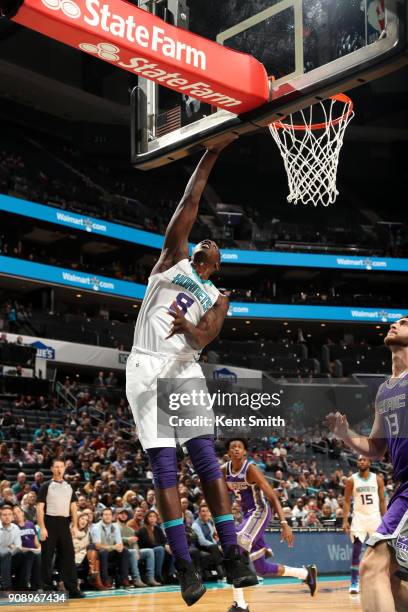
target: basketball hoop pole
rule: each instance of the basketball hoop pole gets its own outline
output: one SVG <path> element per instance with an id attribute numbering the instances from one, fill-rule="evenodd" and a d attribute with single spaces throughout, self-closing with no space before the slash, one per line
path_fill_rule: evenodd
<path id="1" fill-rule="evenodd" d="M 257 108 L 269 101 L 269 83 L 265 67 L 252 56 L 234 51 L 184 29 L 168 24 L 158 17 L 123 0 L 0 0 L 0 16 L 11 18 L 15 22 L 61 42 L 83 51 L 137 75 L 216 107 L 238 114 Z"/>

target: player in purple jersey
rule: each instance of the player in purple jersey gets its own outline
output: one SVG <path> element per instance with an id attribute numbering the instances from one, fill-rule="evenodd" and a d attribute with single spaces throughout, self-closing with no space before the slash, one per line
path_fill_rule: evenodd
<path id="1" fill-rule="evenodd" d="M 293 544 L 293 536 L 292 531 L 285 519 L 281 505 L 273 489 L 257 466 L 247 459 L 247 442 L 242 439 L 230 439 L 227 448 L 230 459 L 222 468 L 223 473 L 228 487 L 239 501 L 243 515 L 243 521 L 237 528 L 238 542 L 242 549 L 248 552 L 258 575 L 265 577 L 290 576 L 301 579 L 308 585 L 311 595 L 315 596 L 317 585 L 317 569 L 315 565 L 299 568 L 295 568 L 273 563 L 269 563 L 264 559 L 271 554 L 265 542 L 264 535 L 271 519 L 271 506 L 278 515 L 280 520 L 282 539 L 286 541 L 291 548 Z M 248 612 L 248 607 L 242 589 L 233 588 L 234 602 L 229 612 Z"/>
<path id="2" fill-rule="evenodd" d="M 407 391 L 408 387 L 408 314 L 390 326 L 385 342 L 392 352 L 392 377 L 380 386 L 376 399 L 375 418 L 372 430 L 369 437 L 362 437 L 350 429 L 346 416 L 338 412 L 327 416 L 328 423 L 333 433 L 355 451 L 372 459 L 382 458 L 388 448 L 394 471 L 394 477 L 398 484 L 381 524 L 367 543 L 369 547 L 360 566 L 361 580 L 362 605 L 365 612 L 396 612 L 408 610 L 408 586 L 406 582 L 408 574 L 408 415 Z"/>

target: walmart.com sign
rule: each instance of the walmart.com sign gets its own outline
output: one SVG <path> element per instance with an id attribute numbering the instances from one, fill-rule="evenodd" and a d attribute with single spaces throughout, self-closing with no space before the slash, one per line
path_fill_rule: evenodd
<path id="1" fill-rule="evenodd" d="M 255 265 L 308 268 L 357 270 L 391 272 L 408 272 L 408 259 L 348 256 L 318 254 L 292 253 L 268 251 L 234 250 L 221 250 L 222 262 L 226 264 Z M 70 228 L 102 235 L 110 238 L 161 250 L 164 239 L 161 235 L 114 223 L 66 211 L 50 206 L 39 204 L 0 194 L 0 210 L 64 226 Z"/>

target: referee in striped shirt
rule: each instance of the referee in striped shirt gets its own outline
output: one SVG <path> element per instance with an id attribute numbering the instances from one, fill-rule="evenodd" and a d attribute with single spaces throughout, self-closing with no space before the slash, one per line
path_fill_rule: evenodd
<path id="1" fill-rule="evenodd" d="M 56 561 L 63 581 L 70 598 L 81 598 L 85 595 L 78 589 L 74 550 L 70 526 L 71 516 L 73 525 L 73 533 L 77 533 L 77 498 L 70 484 L 64 480 L 65 464 L 61 459 L 54 459 L 51 468 L 53 479 L 42 485 L 39 491 L 37 501 L 37 518 L 40 529 L 41 555 L 41 570 L 42 586 L 45 591 L 52 591 L 52 577 L 54 552 L 57 552 Z"/>

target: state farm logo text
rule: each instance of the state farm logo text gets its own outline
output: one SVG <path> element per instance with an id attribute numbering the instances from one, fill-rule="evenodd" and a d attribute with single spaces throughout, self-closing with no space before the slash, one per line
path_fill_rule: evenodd
<path id="1" fill-rule="evenodd" d="M 83 14 L 80 8 L 73 0 L 41 0 L 44 6 L 53 11 L 62 11 L 65 16 L 74 19 L 82 18 L 83 22 L 91 27 L 100 28 L 104 31 L 119 39 L 133 43 L 138 47 L 152 51 L 164 57 L 174 59 L 185 65 L 190 65 L 203 71 L 207 69 L 207 58 L 205 52 L 166 35 L 165 29 L 155 25 L 150 28 L 145 25 L 137 23 L 134 15 L 123 16 L 111 12 L 110 5 L 106 3 L 102 4 L 99 0 L 86 0 Z"/>
<path id="2" fill-rule="evenodd" d="M 175 89 L 196 99 L 204 100 L 208 103 L 216 103 L 223 106 L 228 109 L 242 104 L 242 102 L 219 92 L 214 91 L 208 83 L 202 82 L 194 82 L 192 83 L 179 72 L 168 72 L 157 63 L 151 62 L 147 59 L 140 57 L 132 57 L 127 63 L 120 60 L 120 48 L 110 43 L 102 42 L 96 44 L 87 42 L 79 43 L 79 48 L 83 51 L 94 55 L 106 61 L 115 62 L 120 67 L 133 72 L 144 78 L 153 80 L 158 83 Z"/>

